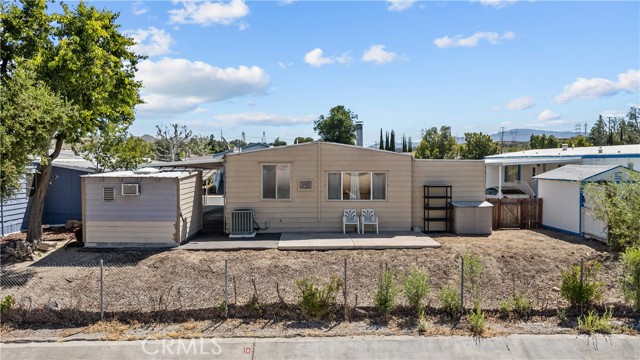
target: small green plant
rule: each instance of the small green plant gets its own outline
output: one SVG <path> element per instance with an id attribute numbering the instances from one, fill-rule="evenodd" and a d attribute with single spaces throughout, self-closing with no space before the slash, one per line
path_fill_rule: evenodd
<path id="1" fill-rule="evenodd" d="M 640 247 L 633 248 L 629 248 L 621 255 L 622 275 L 619 282 L 626 300 L 632 303 L 636 310 L 640 312 Z"/>
<path id="2" fill-rule="evenodd" d="M 0 315 L 5 316 L 7 312 L 8 311 L 12 308 L 15 303 L 15 298 L 10 294 L 9 293 L 0 303 Z"/>
<path id="3" fill-rule="evenodd" d="M 304 314 L 309 317 L 318 319 L 324 317 L 331 312 L 335 305 L 338 292 L 344 285 L 343 280 L 336 276 L 332 276 L 328 284 L 323 287 L 316 286 L 310 279 L 306 278 L 296 281 L 296 285 L 301 293 L 299 304 Z"/>
<path id="4" fill-rule="evenodd" d="M 474 303 L 478 303 L 480 300 L 481 283 L 480 285 L 481 276 L 483 271 L 483 265 L 481 260 L 479 256 L 466 252 L 462 255 L 464 263 L 463 267 L 464 273 L 464 286 L 465 290 L 469 292 L 474 302 Z"/>
<path id="5" fill-rule="evenodd" d="M 574 266 L 568 270 L 562 272 L 562 282 L 560 291 L 561 296 L 568 300 L 571 306 L 589 305 L 597 301 L 601 298 L 602 294 L 601 288 L 603 283 L 597 281 L 596 276 L 601 267 L 600 263 L 596 261 L 584 261 L 583 283 L 580 282 L 580 266 Z"/>
<path id="6" fill-rule="evenodd" d="M 595 332 L 600 333 L 604 333 L 609 334 L 612 330 L 612 308 L 610 308 L 601 316 L 594 310 L 590 310 L 586 315 L 578 318 L 578 331 L 590 334 Z"/>
<path id="7" fill-rule="evenodd" d="M 396 297 L 398 293 L 398 288 L 394 279 L 394 274 L 392 270 L 384 267 L 381 272 L 379 282 L 374 294 L 374 298 L 375 306 L 382 315 L 388 315 L 394 307 Z"/>
<path id="8" fill-rule="evenodd" d="M 447 285 L 440 288 L 438 294 L 438 298 L 441 303 L 443 312 L 450 317 L 453 318 L 460 316 L 462 313 L 459 294 L 455 288 Z"/>
<path id="9" fill-rule="evenodd" d="M 512 303 L 510 299 L 508 300 L 504 300 L 500 302 L 499 306 L 499 310 L 500 316 L 507 319 L 513 310 Z"/>
<path id="10" fill-rule="evenodd" d="M 228 305 L 227 301 L 223 300 L 218 304 L 217 308 L 218 312 L 222 315 L 224 315 L 228 310 Z"/>
<path id="11" fill-rule="evenodd" d="M 260 304 L 258 297 L 254 294 L 252 296 L 247 304 L 247 305 L 251 310 L 256 311 L 260 310 L 261 305 Z"/>
<path id="12" fill-rule="evenodd" d="M 418 317 L 418 322 L 417 324 L 419 333 L 426 333 L 428 329 L 428 322 L 425 315 L 424 311 L 420 311 Z"/>
<path id="13" fill-rule="evenodd" d="M 559 320 L 564 322 L 565 321 L 569 318 L 567 316 L 567 312 L 566 308 L 558 308 L 556 314 L 556 315 Z"/>
<path id="14" fill-rule="evenodd" d="M 485 315 L 482 310 L 480 303 L 476 303 L 475 311 L 472 309 L 467 318 L 470 324 L 471 330 L 475 335 L 480 335 L 484 332 L 485 322 Z"/>
<path id="15" fill-rule="evenodd" d="M 518 316 L 522 318 L 528 317 L 531 310 L 531 301 L 524 295 L 517 293 L 512 297 L 513 312 Z"/>
<path id="16" fill-rule="evenodd" d="M 403 291 L 409 305 L 416 314 L 420 314 L 422 303 L 429 293 L 431 289 L 428 274 L 424 271 L 413 267 L 404 278 L 403 283 Z"/>

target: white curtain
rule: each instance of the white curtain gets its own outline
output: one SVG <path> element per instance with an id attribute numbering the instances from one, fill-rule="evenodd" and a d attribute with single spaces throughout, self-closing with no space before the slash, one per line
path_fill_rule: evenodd
<path id="1" fill-rule="evenodd" d="M 359 177 L 357 172 L 351 172 L 350 176 L 351 180 L 350 187 L 350 200 L 359 200 L 360 198 L 360 184 Z"/>

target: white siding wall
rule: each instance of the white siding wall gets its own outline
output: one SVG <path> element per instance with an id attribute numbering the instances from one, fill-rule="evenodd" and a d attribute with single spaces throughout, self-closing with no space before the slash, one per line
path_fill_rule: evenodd
<path id="1" fill-rule="evenodd" d="M 412 226 L 417 226 L 424 229 L 424 204 L 423 185 L 451 185 L 452 189 L 453 201 L 484 201 L 485 187 L 485 166 L 483 160 L 413 160 L 412 183 L 411 187 L 412 191 Z"/>
<path id="2" fill-rule="evenodd" d="M 118 244 L 134 246 L 156 245 L 175 246 L 178 237 L 176 233 L 177 211 L 177 178 L 112 178 L 84 177 L 83 217 L 85 233 L 85 243 L 89 246 L 109 246 L 109 244 Z M 137 196 L 121 196 L 121 187 L 122 183 L 140 183 L 141 194 Z M 103 187 L 115 187 L 115 201 L 103 201 Z"/>
<path id="3" fill-rule="evenodd" d="M 578 182 L 568 181 L 546 180 L 540 179 L 538 182 L 538 191 L 539 197 L 543 199 L 543 225 L 577 234 L 580 234 L 580 194 Z"/>
<path id="4" fill-rule="evenodd" d="M 380 231 L 392 231 L 409 230 L 411 222 L 411 156 L 327 143 L 310 143 L 300 145 L 232 155 L 226 159 L 225 179 L 226 203 L 225 212 L 227 233 L 231 232 L 231 213 L 233 209 L 246 208 L 254 209 L 258 223 L 264 228 L 265 222 L 272 223 L 267 232 L 320 231 L 340 231 L 342 227 L 342 216 L 344 208 L 374 208 L 379 219 Z M 383 201 L 327 201 L 327 173 L 333 171 L 379 171 L 387 173 L 387 199 Z M 291 200 L 261 200 L 261 166 L 265 163 L 291 163 Z M 302 179 L 311 179 L 313 183 L 313 190 L 298 190 L 298 181 Z"/>
<path id="5" fill-rule="evenodd" d="M 195 174 L 191 176 L 180 180 L 180 195 L 179 199 L 180 203 L 180 210 L 181 218 L 180 222 L 181 234 L 180 239 L 183 241 L 197 233 L 202 229 L 202 182 L 200 174 Z"/>

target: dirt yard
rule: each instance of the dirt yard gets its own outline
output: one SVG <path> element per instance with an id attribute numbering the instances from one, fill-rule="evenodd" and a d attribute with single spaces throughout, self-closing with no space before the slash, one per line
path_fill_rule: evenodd
<path id="1" fill-rule="evenodd" d="M 397 320 L 372 328 L 367 319 L 375 316 L 372 297 L 382 263 L 393 268 L 399 281 L 403 273 L 414 266 L 426 269 L 430 275 L 432 288 L 428 309 L 437 309 L 436 290 L 443 284 L 458 285 L 461 254 L 466 252 L 480 256 L 484 267 L 481 280 L 482 306 L 491 314 L 496 314 L 500 302 L 518 291 L 532 300 L 534 315 L 527 326 L 497 321 L 492 328 L 499 332 L 514 333 L 563 332 L 556 318 L 549 319 L 567 305 L 558 292 L 562 270 L 579 263 L 581 257 L 597 260 L 603 264 L 599 279 L 605 283 L 604 294 L 601 305 L 625 309 L 615 281 L 619 275 L 616 254 L 609 253 L 603 244 L 550 231 L 505 230 L 495 232 L 489 237 L 433 236 L 443 246 L 439 249 L 409 250 L 355 250 L 315 252 L 287 252 L 274 250 L 219 252 L 161 251 L 88 251 L 78 248 L 59 248 L 31 263 L 3 263 L 1 297 L 11 294 L 16 300 L 13 322 L 14 326 L 36 323 L 85 324 L 94 322 L 99 313 L 99 260 L 103 259 L 106 266 L 104 272 L 105 310 L 107 318 L 134 319 L 144 322 L 213 321 L 221 318 L 218 306 L 224 299 L 224 261 L 228 260 L 230 317 L 237 319 L 224 322 L 215 329 L 232 328 L 225 335 L 234 334 L 241 330 L 245 332 L 264 332 L 273 335 L 300 334 L 300 329 L 283 328 L 281 321 L 304 324 L 296 313 L 299 293 L 295 285 L 296 280 L 308 277 L 323 283 L 332 275 L 343 277 L 344 258 L 348 261 L 348 300 L 354 322 L 349 326 L 342 324 L 332 333 L 404 333 L 411 328 L 402 325 L 403 312 L 397 311 Z M 260 306 L 248 306 L 249 300 L 256 294 Z M 450 333 L 456 329 L 447 325 L 437 332 Z M 312 326 L 313 331 L 322 331 L 324 325 Z M 399 295 L 400 305 L 405 300 Z"/>

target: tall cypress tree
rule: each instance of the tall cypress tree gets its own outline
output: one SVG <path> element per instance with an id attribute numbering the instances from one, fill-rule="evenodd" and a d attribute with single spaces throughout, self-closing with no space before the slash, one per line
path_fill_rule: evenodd
<path id="1" fill-rule="evenodd" d="M 408 144 L 407 148 L 408 152 L 413 152 L 412 140 L 411 137 L 408 137 Z"/>
<path id="2" fill-rule="evenodd" d="M 390 146 L 389 150 L 394 152 L 396 151 L 395 134 L 394 130 L 391 131 L 390 140 Z"/>
<path id="3" fill-rule="evenodd" d="M 379 149 L 382 150 L 384 150 L 384 147 L 383 132 L 381 127 L 380 132 Z"/>
<path id="4" fill-rule="evenodd" d="M 389 132 L 386 132 L 385 137 L 385 146 L 384 150 L 389 150 Z"/>
<path id="5" fill-rule="evenodd" d="M 404 134 L 403 133 L 402 140 L 402 151 L 403 153 L 407 152 L 407 147 L 406 138 Z"/>

